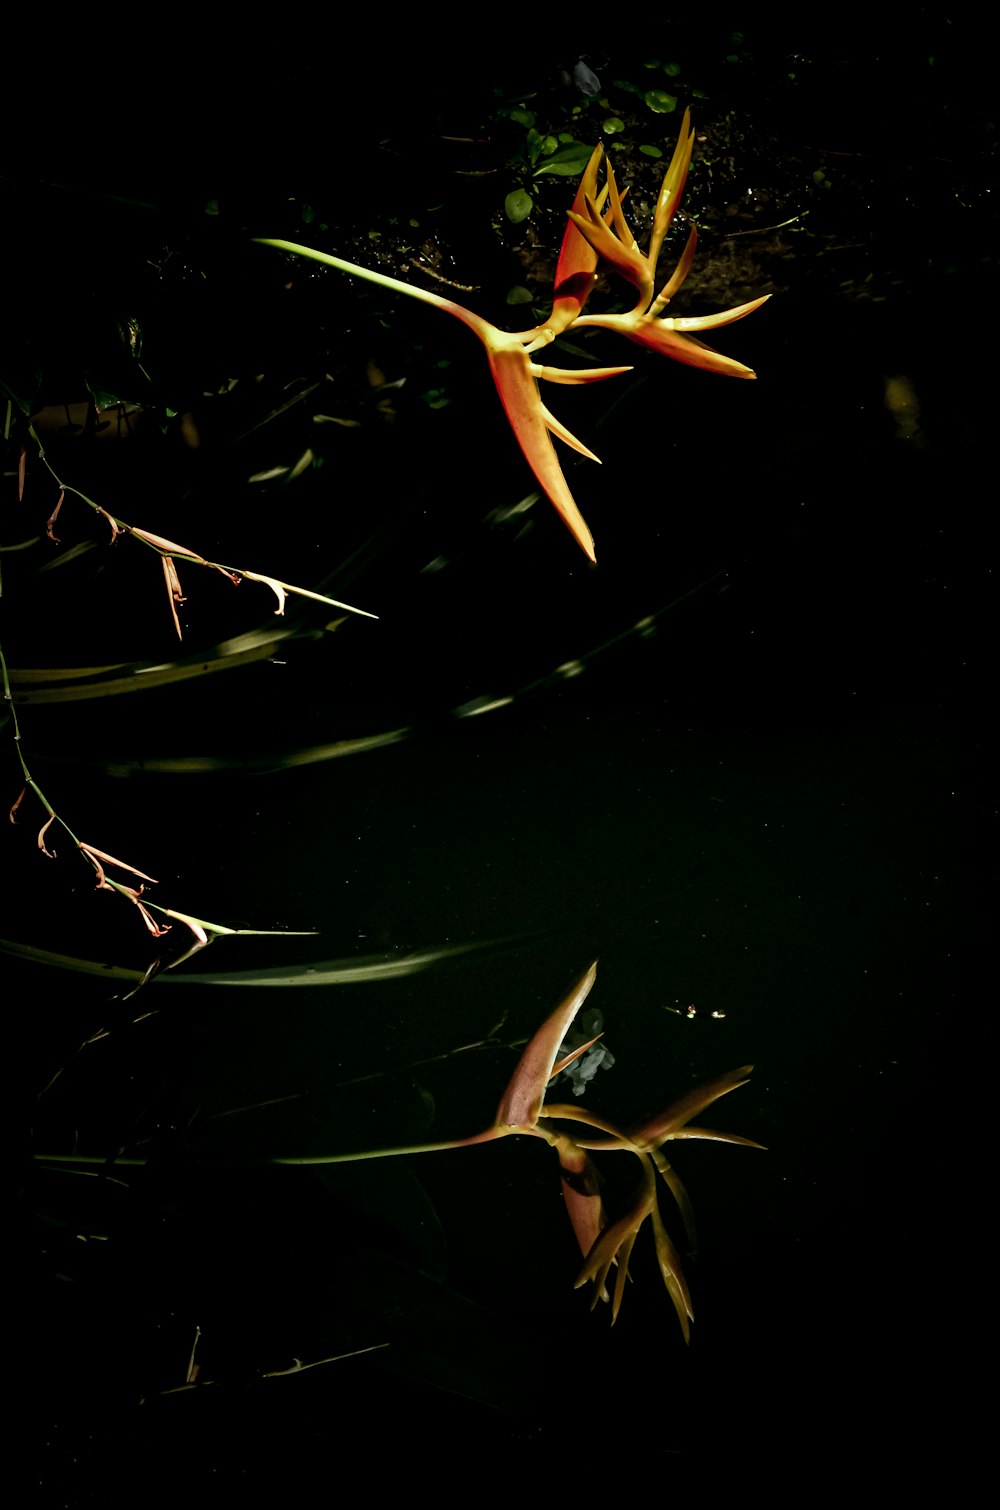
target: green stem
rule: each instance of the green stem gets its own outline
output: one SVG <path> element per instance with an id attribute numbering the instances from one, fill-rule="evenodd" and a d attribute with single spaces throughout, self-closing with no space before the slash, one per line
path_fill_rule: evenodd
<path id="1" fill-rule="evenodd" d="M 333 268 L 338 271 L 366 280 L 384 288 L 427 303 L 450 312 L 462 307 L 433 292 L 412 286 L 398 279 L 299 244 L 280 239 L 254 237 L 256 243 L 270 246 Z"/>
<path id="2" fill-rule="evenodd" d="M 319 263 L 344 273 L 373 283 L 388 290 L 428 304 L 457 318 L 476 332 L 478 336 L 488 344 L 488 333 L 495 329 L 485 320 L 463 306 L 436 293 L 413 286 L 393 277 L 358 265 L 303 245 L 279 239 L 255 237 L 254 241 Z"/>
<path id="3" fill-rule="evenodd" d="M 259 1160 L 261 1164 L 287 1166 L 321 1166 L 451 1150 L 486 1143 L 510 1135 L 536 1136 L 551 1144 L 551 1135 L 543 1128 L 530 1125 L 509 1126 L 500 1125 L 463 1139 L 417 1145 L 409 1145 L 337 1154 L 309 1156 L 278 1156 Z M 51 1164 L 71 1164 L 144 1167 L 149 1161 L 141 1156 L 119 1156 L 111 1157 L 93 1154 L 52 1155 L 37 1153 L 33 1156 L 36 1162 Z"/>
<path id="4" fill-rule="evenodd" d="M 48 459 L 45 448 L 39 436 L 33 426 L 28 424 L 28 433 L 35 443 L 38 449 L 38 458 L 49 472 L 59 489 L 77 496 L 94 510 L 105 513 L 99 504 L 80 490 L 64 482 Z"/>

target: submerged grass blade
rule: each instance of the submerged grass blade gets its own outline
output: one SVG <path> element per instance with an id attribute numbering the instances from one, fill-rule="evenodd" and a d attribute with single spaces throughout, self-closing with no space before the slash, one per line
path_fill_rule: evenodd
<path id="1" fill-rule="evenodd" d="M 73 702 L 126 694 L 184 681 L 269 659 L 279 645 L 293 638 L 312 636 L 316 631 L 277 626 L 263 630 L 255 630 L 195 654 L 169 662 L 140 662 L 102 667 L 24 669 L 10 669 L 13 699 L 19 704 Z"/>

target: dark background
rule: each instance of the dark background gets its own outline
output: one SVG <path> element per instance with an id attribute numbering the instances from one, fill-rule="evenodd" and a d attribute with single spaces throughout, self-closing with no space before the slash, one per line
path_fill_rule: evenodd
<path id="1" fill-rule="evenodd" d="M 232 926 L 318 930 L 312 939 L 224 941 L 121 1001 L 152 956 L 138 919 L 69 866 L 37 855 L 33 813 L 3 835 L 11 890 L 6 994 L 30 1153 L 138 1151 L 151 1162 L 109 1178 L 28 1168 L 21 1211 L 18 1374 L 41 1503 L 117 1504 L 150 1472 L 199 1503 L 220 1486 L 363 1474 L 371 1485 L 462 1484 L 466 1452 L 488 1466 L 478 1482 L 628 1482 L 631 1468 L 735 1472 L 814 1485 L 838 1470 L 962 1480 L 984 1432 L 973 1367 L 989 1320 L 983 1296 L 986 827 L 995 805 L 987 756 L 995 141 L 982 37 L 961 18 L 917 8 L 894 28 L 664 23 L 647 48 L 542 36 L 512 16 L 483 53 L 452 24 L 330 52 L 305 17 L 230 49 L 163 35 L 153 71 L 142 49 L 109 45 L 85 74 L 68 37 L 24 63 L 5 165 L 8 384 L 37 409 L 101 392 L 143 404 L 147 430 L 116 449 L 86 435 L 51 441 L 62 473 L 122 516 L 206 553 L 327 591 L 381 615 L 324 632 L 327 610 L 289 609 L 299 636 L 255 665 L 127 696 L 32 705 L 19 713 L 33 775 L 79 835 L 159 876 L 156 900 Z M 547 180 L 526 228 L 504 222 L 503 196 L 520 181 L 506 104 L 567 117 L 578 100 L 560 76 L 583 53 L 631 124 L 620 148 L 674 139 L 679 115 L 651 116 L 613 86 L 656 58 L 682 64 L 671 86 L 704 130 L 686 195 L 704 230 L 683 313 L 777 295 L 713 343 L 757 369 L 757 384 L 731 382 L 641 355 L 622 389 L 555 390 L 550 406 L 603 457 L 565 470 L 598 544 L 595 572 L 544 503 L 510 516 L 530 484 L 471 335 L 435 312 L 248 245 L 248 234 L 285 235 L 394 272 L 417 255 L 474 291 L 455 296 L 499 324 L 521 317 L 504 300 L 554 244 L 573 180 Z M 458 1138 L 488 1124 L 525 1039 L 594 956 L 613 1068 L 585 1103 L 627 1123 L 697 1083 L 751 1060 L 754 1078 L 703 1120 L 761 1140 L 770 1151 L 682 1144 L 676 1160 L 700 1218 L 693 1343 L 685 1350 L 643 1231 L 618 1326 L 570 1288 L 577 1262 L 550 1153 L 529 1140 L 327 1171 L 262 1167 L 267 1156 Z M 5 555 L 4 646 L 11 667 L 168 660 L 177 654 L 158 570 L 95 534 L 79 565 L 41 573 L 49 543 Z M 271 622 L 267 595 L 186 569 L 185 654 Z M 38 531 L 55 499 L 30 450 L 25 502 L 6 477 L 5 543 Z M 324 461 L 294 482 L 248 486 L 249 474 L 294 461 L 308 443 Z M 283 1379 L 266 1373 L 389 1341 L 389 1349 Z M 142 392 L 120 333 L 131 316 L 144 330 Z M 392 383 L 393 423 L 372 402 L 369 361 Z M 341 760 L 316 750 L 392 732 L 400 737 Z M 205 1387 L 179 1394 L 196 1325 Z M 196 416 L 201 446 L 184 450 L 166 408 Z M 66 518 L 64 544 L 91 540 L 84 510 Z M 320 396 L 260 423 L 309 381 Z M 608 335 L 598 359 L 630 361 Z M 358 423 L 316 427 L 314 411 Z"/>

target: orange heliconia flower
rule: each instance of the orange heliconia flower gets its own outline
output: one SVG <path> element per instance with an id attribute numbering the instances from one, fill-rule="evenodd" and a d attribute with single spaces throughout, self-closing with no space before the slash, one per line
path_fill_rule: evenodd
<path id="1" fill-rule="evenodd" d="M 593 539 L 568 486 L 550 436 L 554 435 L 593 461 L 599 459 L 548 411 L 537 388 L 539 379 L 574 384 L 600 380 L 632 370 L 626 366 L 579 371 L 535 365 L 529 358 L 571 327 L 588 326 L 617 331 L 631 341 L 686 364 L 719 374 L 754 378 L 753 370 L 712 350 L 689 332 L 722 326 L 754 312 L 769 295 L 716 315 L 675 319 L 662 317 L 663 310 L 682 284 L 692 263 L 697 237 L 693 229 L 673 276 L 654 299 L 656 266 L 663 241 L 678 208 L 690 164 L 695 136 L 686 110 L 680 136 L 658 196 L 648 253 L 642 253 L 629 227 L 622 208 L 624 193 L 619 191 L 610 161 L 606 162 L 606 183 L 599 193 L 596 182 L 604 148 L 596 146 L 580 181 L 568 218 L 556 271 L 551 312 L 543 322 L 527 331 L 508 334 L 461 305 L 434 292 L 283 239 L 254 238 L 262 244 L 305 257 L 432 305 L 460 320 L 475 333 L 485 348 L 493 380 L 515 437 L 537 481 L 587 556 L 596 561 Z M 584 314 L 601 258 L 638 290 L 635 307 L 626 314 Z"/>

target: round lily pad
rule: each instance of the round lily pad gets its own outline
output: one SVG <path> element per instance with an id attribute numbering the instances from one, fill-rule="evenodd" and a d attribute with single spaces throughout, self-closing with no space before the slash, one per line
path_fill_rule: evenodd
<path id="1" fill-rule="evenodd" d="M 677 98 L 663 90 L 653 89 L 645 92 L 644 101 L 649 108 L 656 113 L 672 113 L 676 108 Z"/>

